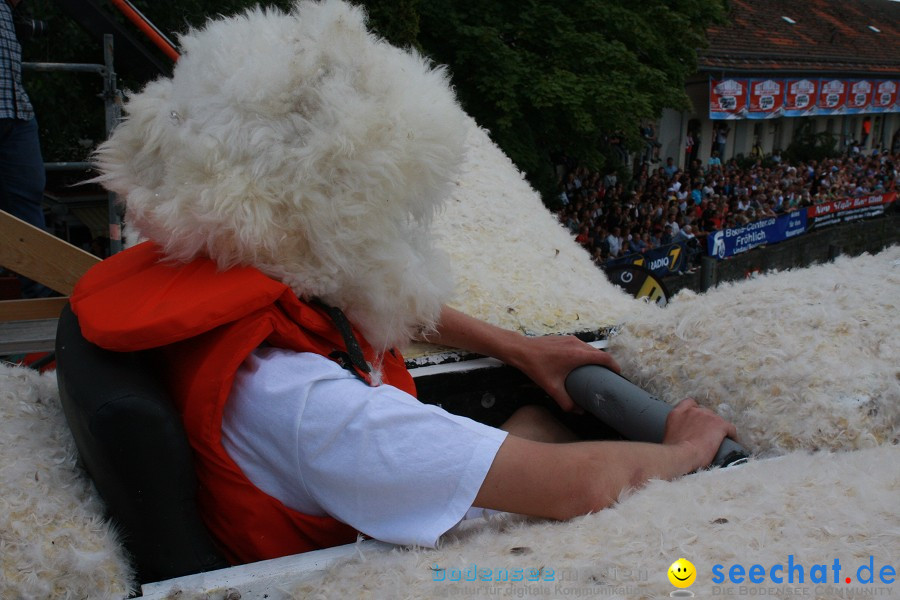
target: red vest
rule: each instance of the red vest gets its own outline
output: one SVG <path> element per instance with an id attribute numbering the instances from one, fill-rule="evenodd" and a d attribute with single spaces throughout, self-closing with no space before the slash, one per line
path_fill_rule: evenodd
<path id="1" fill-rule="evenodd" d="M 226 556 L 234 563 L 252 562 L 352 542 L 358 534 L 350 527 L 331 518 L 303 515 L 254 487 L 228 455 L 221 443 L 221 420 L 237 369 L 248 355 L 263 342 L 276 347 L 328 356 L 348 349 L 326 310 L 299 300 L 288 287 L 249 267 L 236 267 L 221 273 L 210 259 L 198 259 L 188 264 L 162 263 L 158 247 L 149 242 L 124 251 L 96 265 L 79 281 L 71 298 L 71 306 L 78 317 L 84 337 L 97 345 L 117 352 L 159 348 L 164 358 L 170 389 L 180 411 L 194 454 L 199 483 L 198 502 L 207 525 L 222 545 Z M 399 353 L 392 351 L 383 355 L 381 380 L 415 395 L 414 383 Z M 374 362 L 375 352 L 354 329 L 367 361 Z"/>

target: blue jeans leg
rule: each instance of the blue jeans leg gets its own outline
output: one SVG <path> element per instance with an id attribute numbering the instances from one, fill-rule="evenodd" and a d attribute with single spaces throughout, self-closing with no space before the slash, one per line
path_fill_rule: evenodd
<path id="1" fill-rule="evenodd" d="M 38 127 L 35 119 L 25 121 L 14 119 L 0 119 L 0 209 L 5 211 L 41 229 L 45 228 L 42 200 L 46 179 L 38 134 Z"/>
<path id="2" fill-rule="evenodd" d="M 42 205 L 42 201 L 46 179 L 36 119 L 26 121 L 15 119 L 0 119 L 0 209 L 13 215 L 41 229 L 46 227 Z M 23 297 L 47 296 L 52 292 L 43 286 L 21 277 Z"/>

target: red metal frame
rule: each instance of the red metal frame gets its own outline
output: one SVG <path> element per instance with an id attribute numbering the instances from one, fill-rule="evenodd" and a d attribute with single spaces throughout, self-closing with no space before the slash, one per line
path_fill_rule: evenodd
<path id="1" fill-rule="evenodd" d="M 121 12 L 168 57 L 175 63 L 179 59 L 180 55 L 170 40 L 161 32 L 141 13 L 127 0 L 111 0 L 112 4 Z"/>

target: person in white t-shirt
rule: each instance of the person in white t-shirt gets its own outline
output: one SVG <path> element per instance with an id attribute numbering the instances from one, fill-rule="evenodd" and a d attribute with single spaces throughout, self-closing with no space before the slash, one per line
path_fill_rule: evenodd
<path id="1" fill-rule="evenodd" d="M 132 233 L 157 243 L 175 264 L 210 257 L 223 268 L 253 268 L 289 287 L 299 298 L 316 300 L 340 310 L 382 358 L 411 336 L 497 358 L 525 373 L 565 411 L 577 410 L 564 388 L 565 377 L 576 367 L 594 363 L 619 371 L 613 357 L 570 336 L 528 337 L 464 315 L 444 304 L 453 286 L 447 257 L 432 243 L 431 217 L 448 198 L 465 155 L 465 134 L 472 126 L 455 99 L 445 73 L 412 52 L 396 49 L 365 31 L 363 10 L 338 0 L 298 3 L 290 14 L 258 10 L 211 22 L 181 39 L 186 49 L 170 79 L 160 79 L 129 99 L 126 120 L 98 152 L 102 181 L 124 197 Z M 613 441 L 572 442 L 572 435 L 542 410 L 525 407 L 498 429 L 425 405 L 397 387 L 365 383 L 328 356 L 261 345 L 239 366 L 221 420 L 222 446 L 256 488 L 302 514 L 331 516 L 376 539 L 428 546 L 475 507 L 565 520 L 615 503 L 621 492 L 655 478 L 673 478 L 706 466 L 733 425 L 688 399 L 671 412 L 662 444 Z"/>
<path id="2" fill-rule="evenodd" d="M 622 240 L 619 227 L 614 227 L 606 239 L 609 246 L 609 252 L 611 257 L 618 257 L 622 247 Z"/>

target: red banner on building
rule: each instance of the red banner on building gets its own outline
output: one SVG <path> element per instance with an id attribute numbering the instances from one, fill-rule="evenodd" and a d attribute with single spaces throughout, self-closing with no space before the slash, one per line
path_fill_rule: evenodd
<path id="1" fill-rule="evenodd" d="M 871 112 L 889 112 L 895 110 L 898 99 L 898 91 L 899 87 L 897 81 L 886 80 L 874 82 L 874 91 L 871 106 Z"/>
<path id="2" fill-rule="evenodd" d="M 871 103 L 874 87 L 871 81 L 865 80 L 852 80 L 846 82 L 847 86 L 847 92 L 846 105 L 848 113 L 854 113 L 865 112 Z"/>
<path id="3" fill-rule="evenodd" d="M 806 116 L 900 112 L 900 80 L 844 79 L 791 79 L 771 78 L 714 80 L 709 78 L 709 117 L 714 120 L 731 119 L 769 119 L 783 117 L 802 117 Z"/>
<path id="4" fill-rule="evenodd" d="M 813 112 L 818 98 L 819 80 L 813 79 L 802 79 L 798 80 L 791 79 L 784 81 L 784 87 L 785 91 L 783 108 L 785 116 L 802 116 Z"/>
<path id="5" fill-rule="evenodd" d="M 724 80 L 714 80 L 710 79 L 710 119 L 731 119 L 746 118 L 747 106 L 747 80 L 728 79 Z"/>
<path id="6" fill-rule="evenodd" d="M 778 80 L 767 79 L 763 80 L 750 80 L 749 85 L 749 97 L 748 118 L 770 118 L 779 115 L 782 109 L 784 97 L 784 84 L 783 80 Z"/>
<path id="7" fill-rule="evenodd" d="M 845 107 L 847 90 L 845 82 L 841 80 L 822 80 L 820 90 L 817 106 L 821 110 L 830 112 L 838 110 Z"/>

